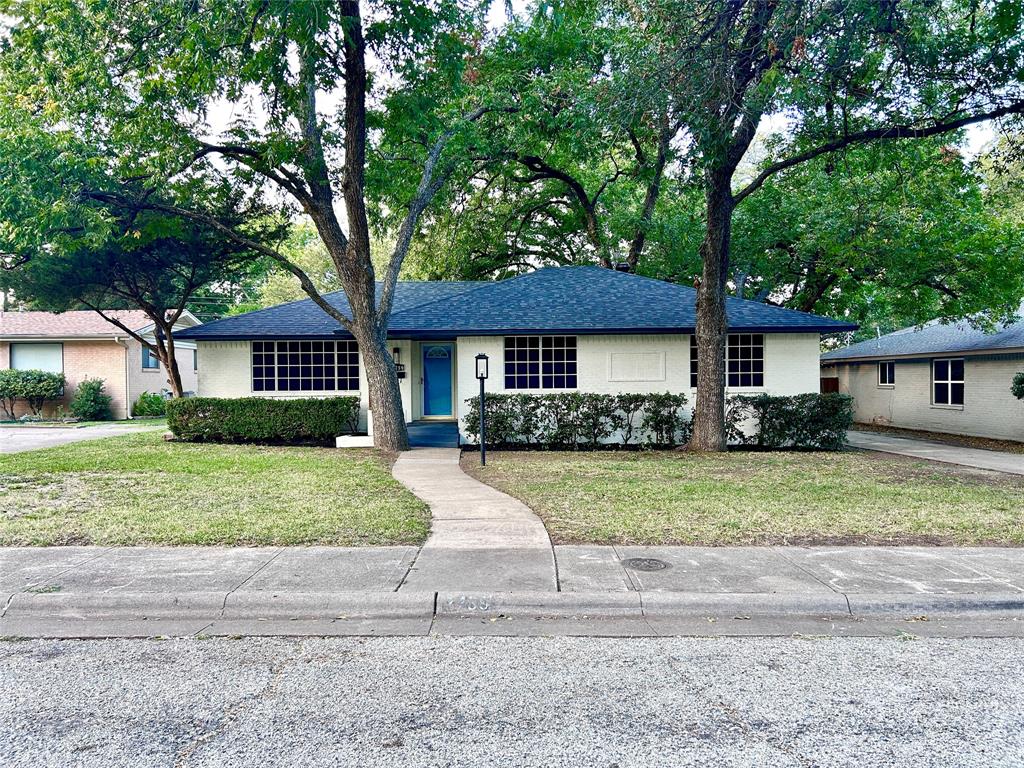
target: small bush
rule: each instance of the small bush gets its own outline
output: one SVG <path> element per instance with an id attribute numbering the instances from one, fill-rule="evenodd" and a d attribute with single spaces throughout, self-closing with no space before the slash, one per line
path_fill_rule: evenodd
<path id="1" fill-rule="evenodd" d="M 39 417 L 46 402 L 60 399 L 64 395 L 65 379 L 63 374 L 48 372 L 40 370 L 21 370 L 16 372 L 18 376 L 15 388 L 17 398 L 25 400 L 28 404 L 34 416 Z"/>
<path id="2" fill-rule="evenodd" d="M 1018 399 L 1024 400 L 1024 371 L 1020 371 L 1014 377 L 1011 386 L 1011 393 Z"/>
<path id="3" fill-rule="evenodd" d="M 159 394 L 146 392 L 142 392 L 133 405 L 132 412 L 133 416 L 144 418 L 154 418 L 163 417 L 166 413 L 166 398 Z"/>
<path id="4" fill-rule="evenodd" d="M 744 443 L 771 449 L 793 448 L 800 449 L 841 450 L 846 443 L 847 432 L 853 421 L 853 397 L 837 393 L 809 393 L 792 396 L 778 396 L 765 394 L 733 396 L 732 400 L 733 418 L 737 420 L 751 419 L 757 422 L 753 434 L 741 437 Z"/>
<path id="5" fill-rule="evenodd" d="M 358 397 L 342 397 L 289 399 L 251 398 L 186 398 L 167 401 L 166 408 L 169 428 L 177 438 L 188 441 L 207 442 L 286 444 L 331 444 L 337 435 L 356 432 L 359 413 Z"/>
<path id="6" fill-rule="evenodd" d="M 69 405 L 70 412 L 76 417 L 83 420 L 108 420 L 112 418 L 111 407 L 112 397 L 103 393 L 104 383 L 103 379 L 84 379 L 78 386 L 74 396 Z"/>

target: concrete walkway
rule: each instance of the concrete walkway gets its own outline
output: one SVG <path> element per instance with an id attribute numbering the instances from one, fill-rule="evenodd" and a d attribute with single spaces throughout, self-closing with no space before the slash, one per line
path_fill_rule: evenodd
<path id="1" fill-rule="evenodd" d="M 23 452 L 73 443 L 160 429 L 167 429 L 162 426 L 140 426 L 115 424 L 86 427 L 44 427 L 22 426 L 0 426 L 0 454 Z"/>
<path id="2" fill-rule="evenodd" d="M 976 468 L 1020 475 L 1024 475 L 1024 454 L 1020 454 L 963 447 L 937 442 L 893 436 L 885 434 L 850 430 L 848 434 L 848 442 L 853 447 L 954 464 Z"/>
<path id="3" fill-rule="evenodd" d="M 486 550 L 491 556 L 454 564 L 468 581 L 435 588 L 425 585 L 450 581 L 435 569 L 448 566 L 443 554 L 413 547 L 343 548 L 92 547 L 0 548 L 0 637 L 135 637 L 207 635 L 600 635 L 853 635 L 1024 636 L 1024 548 L 755 547 L 651 547 L 555 546 L 561 591 L 531 582 L 554 577 L 551 560 L 510 559 L 502 549 Z M 485 568 L 489 562 L 502 577 L 494 580 Z M 551 549 L 531 548 L 551 558 Z M 509 582 L 531 585 L 510 590 Z"/>
<path id="4" fill-rule="evenodd" d="M 542 521 L 521 502 L 466 475 L 459 466 L 460 450 L 453 448 L 419 448 L 401 454 L 393 467 L 394 477 L 430 506 L 432 517 L 431 533 L 400 589 L 407 591 L 470 590 L 501 591 L 557 591 L 554 557 L 550 540 Z"/>

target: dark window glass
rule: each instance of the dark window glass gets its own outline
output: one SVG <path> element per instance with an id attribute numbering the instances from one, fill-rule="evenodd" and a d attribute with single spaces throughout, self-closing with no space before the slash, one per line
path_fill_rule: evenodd
<path id="1" fill-rule="evenodd" d="M 965 371 L 963 359 L 955 359 L 951 360 L 933 360 L 933 405 L 947 405 L 962 406 L 964 402 L 965 389 L 964 378 Z"/>
<path id="2" fill-rule="evenodd" d="M 280 391 L 285 392 L 314 392 L 353 391 L 359 389 L 358 343 L 354 341 L 265 341 L 252 343 L 252 388 L 254 392 Z"/>
<path id="3" fill-rule="evenodd" d="M 878 363 L 878 384 L 885 386 L 894 385 L 895 381 L 895 372 L 894 368 L 895 364 L 892 360 Z"/>
<path id="4" fill-rule="evenodd" d="M 728 338 L 725 358 L 726 366 L 726 384 L 731 387 L 764 387 L 764 334 L 730 334 Z M 690 336 L 690 387 L 696 389 L 699 368 L 697 343 L 696 336 Z"/>
<path id="5" fill-rule="evenodd" d="M 147 347 L 142 347 L 142 368 L 148 370 L 159 369 L 160 365 L 159 361 L 155 354 Z"/>
<path id="6" fill-rule="evenodd" d="M 550 336 L 505 337 L 504 359 L 505 389 L 572 389 L 577 387 L 576 337 Z"/>

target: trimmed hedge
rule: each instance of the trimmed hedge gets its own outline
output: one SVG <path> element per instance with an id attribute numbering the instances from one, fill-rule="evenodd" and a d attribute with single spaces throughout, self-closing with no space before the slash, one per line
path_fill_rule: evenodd
<path id="1" fill-rule="evenodd" d="M 837 393 L 809 393 L 792 396 L 779 396 L 766 394 L 733 396 L 730 417 L 739 421 L 752 418 L 757 424 L 755 434 L 742 437 L 742 443 L 770 449 L 794 448 L 799 449 L 840 450 L 846 445 L 847 432 L 853 421 L 853 397 Z"/>
<path id="2" fill-rule="evenodd" d="M 46 402 L 58 400 L 64 396 L 65 378 L 63 374 L 36 370 L 20 370 L 6 369 L 0 372 L 0 406 L 8 417 L 13 419 L 15 406 L 18 400 L 25 400 L 35 417 L 39 417 Z"/>
<path id="3" fill-rule="evenodd" d="M 245 398 L 186 398 L 167 401 L 166 406 L 168 427 L 178 439 L 196 442 L 257 443 L 272 444 L 331 444 L 338 435 L 355 432 L 358 424 L 359 401 L 356 396 L 323 398 L 277 399 L 255 397 Z"/>
<path id="4" fill-rule="evenodd" d="M 690 438 L 691 428 L 685 395 L 668 393 L 607 395 L 591 393 L 517 394 L 488 394 L 487 399 L 487 443 L 496 446 L 581 450 L 620 446 L 667 447 L 684 444 Z M 846 432 L 853 420 L 853 399 L 849 395 L 812 393 L 794 396 L 752 395 L 731 396 L 727 399 L 726 432 L 730 443 L 768 449 L 798 449 L 839 450 L 846 444 Z M 465 431 L 474 440 L 479 440 L 479 397 L 468 399 L 469 409 L 464 421 Z M 752 434 L 747 434 L 743 427 L 752 428 Z"/>
<path id="5" fill-rule="evenodd" d="M 669 446 L 683 444 L 689 438 L 689 423 L 684 409 L 688 398 L 682 394 L 630 394 L 612 395 L 571 392 L 538 395 L 520 393 L 487 395 L 487 441 L 489 445 L 579 449 L 591 449 L 608 444 L 647 446 Z M 479 440 L 479 396 L 467 400 L 469 410 L 464 421 L 466 433 L 474 440 Z"/>

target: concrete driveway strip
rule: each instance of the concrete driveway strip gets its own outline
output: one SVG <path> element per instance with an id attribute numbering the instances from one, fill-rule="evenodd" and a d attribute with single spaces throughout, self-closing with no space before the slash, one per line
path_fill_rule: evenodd
<path id="1" fill-rule="evenodd" d="M 965 466 L 1019 475 L 1024 475 L 1024 454 L 1019 454 L 962 447 L 936 442 L 851 430 L 848 434 L 848 442 L 852 447 Z"/>
<path id="2" fill-rule="evenodd" d="M 543 523 L 530 509 L 517 500 L 466 475 L 459 466 L 459 449 L 423 448 L 401 453 L 393 468 L 394 477 L 430 506 L 432 515 L 431 533 L 400 589 L 406 590 L 557 591 L 554 555 L 551 543 Z"/>
<path id="3" fill-rule="evenodd" d="M 118 436 L 146 431 L 166 429 L 162 426 L 152 427 L 117 425 L 112 424 L 108 426 L 100 426 L 76 428 L 51 427 L 24 427 L 20 426 L 0 427 L 0 454 L 15 453 L 54 447 L 66 444 Z"/>

